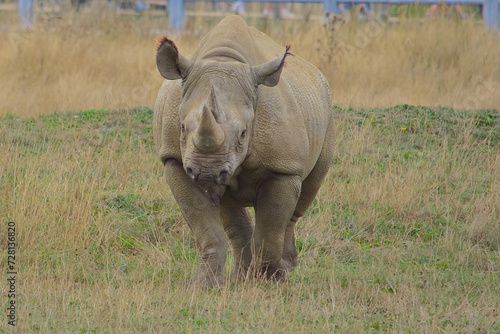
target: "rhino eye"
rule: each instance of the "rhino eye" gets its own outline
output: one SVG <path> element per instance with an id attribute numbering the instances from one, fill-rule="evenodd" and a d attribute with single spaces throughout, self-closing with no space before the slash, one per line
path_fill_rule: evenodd
<path id="1" fill-rule="evenodd" d="M 181 124 L 181 132 L 185 132 L 185 128 L 184 124 Z"/>
<path id="2" fill-rule="evenodd" d="M 243 130 L 240 135 L 240 136 L 242 139 L 245 138 L 246 134 L 246 130 Z"/>

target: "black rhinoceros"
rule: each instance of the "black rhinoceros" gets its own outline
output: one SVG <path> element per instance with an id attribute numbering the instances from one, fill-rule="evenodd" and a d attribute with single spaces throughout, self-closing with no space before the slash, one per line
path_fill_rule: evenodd
<path id="1" fill-rule="evenodd" d="M 289 56 L 290 52 L 253 27 L 249 27 L 241 17 L 231 16 L 224 19 L 203 38 L 192 55 L 188 57 L 182 56 L 173 42 L 164 36 L 159 39 L 156 59 L 159 71 L 166 80 L 159 91 L 154 113 L 154 137 L 161 161 L 164 165 L 167 182 L 180 208 L 185 220 L 193 232 L 200 255 L 198 268 L 190 283 L 196 285 L 211 286 L 224 284 L 224 267 L 229 240 L 234 250 L 235 264 L 232 276 L 245 277 L 251 265 L 255 273 L 279 280 L 286 280 L 290 269 L 298 264 L 294 236 L 294 226 L 313 200 L 329 168 L 333 153 L 334 127 L 329 84 L 320 71 L 301 58 Z M 255 225 L 251 219 L 248 209 L 252 205 L 255 210 Z"/>

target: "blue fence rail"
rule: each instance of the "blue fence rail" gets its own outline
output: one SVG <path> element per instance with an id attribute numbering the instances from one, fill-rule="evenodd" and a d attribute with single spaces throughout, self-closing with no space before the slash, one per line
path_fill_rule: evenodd
<path id="1" fill-rule="evenodd" d="M 329 12 L 335 14 L 340 14 L 338 3 L 350 3 L 359 4 L 363 3 L 380 4 L 394 4 L 398 5 L 407 4 L 433 4 L 444 3 L 448 5 L 452 5 L 456 4 L 463 5 L 483 5 L 483 17 L 486 27 L 491 28 L 499 28 L 499 11 L 498 7 L 500 0 L 347 0 L 343 1 L 333 0 L 238 0 L 242 2 L 270 2 L 277 3 L 281 2 L 288 3 L 323 3 L 323 8 L 324 12 Z M 180 30 L 184 27 L 185 19 L 185 2 L 208 1 L 212 0 L 169 0 L 168 13 L 171 25 L 175 30 Z"/>

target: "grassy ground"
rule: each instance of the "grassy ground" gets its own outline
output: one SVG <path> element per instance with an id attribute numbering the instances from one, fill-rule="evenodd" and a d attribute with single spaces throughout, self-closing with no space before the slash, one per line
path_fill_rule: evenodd
<path id="1" fill-rule="evenodd" d="M 2 243 L 7 239 L 7 220 L 15 222 L 18 245 L 16 250 L 17 282 L 17 333 L 100 333 L 279 332 L 293 333 L 332 332 L 500 332 L 500 113 L 494 110 L 463 111 L 446 108 L 413 107 L 404 105 L 386 109 L 347 109 L 335 107 L 338 134 L 336 144 L 337 150 L 329 174 L 314 203 L 298 225 L 299 264 L 286 284 L 258 282 L 232 284 L 223 290 L 205 291 L 185 289 L 184 284 L 195 270 L 197 255 L 192 237 L 166 185 L 152 139 L 152 111 L 147 108 L 118 111 L 96 110 L 23 118 L 9 114 L 0 119 L 1 174 L 0 207 L 3 221 L 0 231 Z M 5 315 L 0 320 L 0 333 L 12 332 Z M 7 267 L 7 253 L 1 252 L 0 259 L 2 269 Z M 8 287 L 4 278 L 0 288 L 1 296 L 6 297 Z"/>

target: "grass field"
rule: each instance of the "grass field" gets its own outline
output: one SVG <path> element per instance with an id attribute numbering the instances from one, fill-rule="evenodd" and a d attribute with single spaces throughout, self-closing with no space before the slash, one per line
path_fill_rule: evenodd
<path id="1" fill-rule="evenodd" d="M 316 200 L 298 225 L 297 242 L 299 262 L 287 284 L 257 282 L 232 285 L 221 291 L 188 290 L 183 286 L 196 267 L 197 255 L 192 237 L 164 181 L 160 164 L 154 152 L 151 123 L 152 112 L 149 108 L 119 111 L 93 110 L 28 118 L 4 117 L 0 122 L 2 181 L 1 211 L 16 224 L 18 279 L 18 331 L 23 332 L 111 333 L 141 332 L 172 333 L 197 332 L 321 332 L 337 330 L 341 332 L 500 332 L 500 114 L 492 109 L 474 112 L 440 108 L 399 106 L 394 108 L 365 110 L 334 108 L 338 128 L 337 151 L 330 172 Z M 5 241 L 7 229 L 4 222 L 0 235 Z M 4 317 L 0 332 L 9 332 Z M 6 266 L 6 254 L 2 253 L 1 264 Z M 6 283 L 0 286 L 5 297 Z"/>
<path id="2" fill-rule="evenodd" d="M 2 221 L 0 239 L 5 246 L 9 237 L 8 222 L 14 222 L 17 245 L 15 251 L 17 327 L 9 326 L 7 315 L 0 316 L 0 333 L 232 333 L 247 332 L 266 333 L 381 332 L 408 333 L 500 333 L 500 104 L 499 84 L 500 66 L 498 38 L 473 21 L 434 20 L 424 25 L 410 21 L 397 26 L 350 22 L 333 34 L 316 23 L 282 22 L 266 28 L 265 22 L 255 22 L 281 43 L 295 41 L 293 52 L 319 66 L 332 84 L 337 132 L 336 151 L 329 174 L 312 206 L 296 226 L 299 266 L 292 271 L 289 282 L 280 284 L 260 281 L 233 283 L 221 290 L 190 290 L 184 284 L 196 270 L 197 256 L 194 240 L 166 184 L 152 138 L 152 106 L 161 81 L 154 64 L 154 38 L 161 29 L 159 21 L 84 18 L 75 16 L 68 19 L 48 19 L 26 34 L 13 30 L 0 35 L 0 206 Z M 212 23 L 194 21 L 189 32 L 176 35 L 179 46 L 187 55 Z M 7 273 L 0 284 L 0 302 L 5 310 L 9 306 Z M 1 268 L 8 268 L 8 250 L 0 253 Z M 357 39 L 360 31 L 371 34 L 368 41 Z"/>

